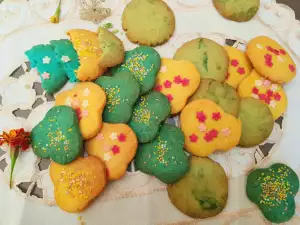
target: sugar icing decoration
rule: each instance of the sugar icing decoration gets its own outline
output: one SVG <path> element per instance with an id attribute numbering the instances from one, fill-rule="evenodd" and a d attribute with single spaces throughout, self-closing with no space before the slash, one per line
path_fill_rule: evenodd
<path id="1" fill-rule="evenodd" d="M 173 101 L 174 98 L 173 98 L 172 94 L 169 94 L 166 96 L 169 102 Z"/>
<path id="2" fill-rule="evenodd" d="M 197 142 L 198 140 L 198 136 L 195 134 L 193 134 L 189 136 L 190 141 L 193 142 Z"/>
<path id="3" fill-rule="evenodd" d="M 204 135 L 204 140 L 207 142 L 209 142 L 214 141 L 212 140 L 218 137 L 218 133 L 220 133 L 215 129 L 213 129 L 211 130 Z"/>
<path id="4" fill-rule="evenodd" d="M 172 82 L 168 80 L 167 79 L 164 83 L 164 87 L 167 88 L 171 88 L 172 84 Z"/>
<path id="5" fill-rule="evenodd" d="M 104 153 L 103 159 L 105 160 L 103 161 L 108 161 L 112 158 L 110 153 Z"/>
<path id="6" fill-rule="evenodd" d="M 150 111 L 147 107 L 147 105 L 148 105 L 146 101 L 145 96 L 143 96 L 140 98 L 139 107 L 135 108 L 133 112 L 133 116 L 132 119 L 133 121 L 138 123 L 149 124 L 151 116 L 151 112 Z"/>
<path id="7" fill-rule="evenodd" d="M 111 149 L 111 150 L 113 153 L 115 155 L 120 153 L 120 147 L 116 145 L 114 145 Z"/>
<path id="8" fill-rule="evenodd" d="M 65 56 L 64 54 L 61 58 L 61 61 L 65 63 L 69 62 L 70 61 L 72 60 L 68 57 L 70 56 Z"/>
<path id="9" fill-rule="evenodd" d="M 233 67 L 237 67 L 239 64 L 238 60 L 234 59 L 235 60 L 231 60 L 231 64 Z"/>
<path id="10" fill-rule="evenodd" d="M 83 94 L 85 97 L 89 96 L 90 92 L 89 88 L 85 88 L 83 92 Z"/>
<path id="11" fill-rule="evenodd" d="M 173 81 L 175 82 L 173 83 L 180 84 L 182 81 L 182 79 L 180 75 L 176 76 L 175 76 Z"/>
<path id="12" fill-rule="evenodd" d="M 44 80 L 46 80 L 50 79 L 50 74 L 46 72 L 45 72 L 41 75 Z"/>
<path id="13" fill-rule="evenodd" d="M 205 132 L 206 130 L 206 125 L 203 123 L 201 123 L 198 127 L 199 131 L 201 132 Z"/>
<path id="14" fill-rule="evenodd" d="M 51 60 L 51 58 L 47 56 L 46 56 L 42 59 L 44 65 L 45 64 L 50 64 Z"/>
<path id="15" fill-rule="evenodd" d="M 167 67 L 165 66 L 163 66 L 161 67 L 159 72 L 162 73 L 168 72 L 167 71 Z"/>
<path id="16" fill-rule="evenodd" d="M 199 112 L 196 113 L 196 118 L 197 118 L 199 122 L 204 123 L 205 122 L 207 118 L 203 111 Z"/>
<path id="17" fill-rule="evenodd" d="M 228 137 L 231 133 L 230 129 L 229 128 L 225 128 L 221 130 L 221 133 L 226 137 Z"/>
<path id="18" fill-rule="evenodd" d="M 221 115 L 220 112 L 216 112 L 212 113 L 212 119 L 216 121 L 220 120 L 221 119 Z"/>
<path id="19" fill-rule="evenodd" d="M 126 140 L 126 135 L 122 133 L 121 132 L 118 136 L 118 140 L 121 142 L 125 142 Z"/>
<path id="20" fill-rule="evenodd" d="M 82 104 L 83 109 L 84 108 L 87 108 L 89 105 L 88 100 L 84 100 Z"/>
<path id="21" fill-rule="evenodd" d="M 289 68 L 291 72 L 295 72 L 296 70 L 295 66 L 291 64 L 289 64 Z"/>
<path id="22" fill-rule="evenodd" d="M 117 140 L 118 138 L 118 136 L 116 132 L 112 132 L 109 137 L 111 140 Z"/>

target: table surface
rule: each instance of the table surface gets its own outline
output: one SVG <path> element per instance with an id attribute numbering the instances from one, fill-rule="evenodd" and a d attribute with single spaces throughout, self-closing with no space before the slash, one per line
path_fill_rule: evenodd
<path id="1" fill-rule="evenodd" d="M 294 10 L 296 14 L 296 17 L 299 21 L 300 19 L 300 0 L 277 0 L 276 2 L 285 4 L 289 6 Z"/>

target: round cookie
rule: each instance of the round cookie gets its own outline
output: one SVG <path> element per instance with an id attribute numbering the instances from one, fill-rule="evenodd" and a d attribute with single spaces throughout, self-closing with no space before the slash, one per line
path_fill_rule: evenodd
<path id="1" fill-rule="evenodd" d="M 50 109 L 46 114 L 43 120 L 34 127 L 31 132 L 32 149 L 37 156 L 41 158 L 51 158 L 55 162 L 61 164 L 67 164 L 72 162 L 76 157 L 80 155 L 82 149 L 83 143 L 82 137 L 79 129 L 77 116 L 75 111 L 71 107 L 65 106 L 55 106 Z"/>
<path id="2" fill-rule="evenodd" d="M 50 177 L 54 186 L 54 194 L 55 200 L 60 209 L 70 213 L 77 213 L 82 211 L 89 206 L 92 202 L 104 189 L 106 185 L 107 181 L 105 167 L 102 161 L 98 157 L 90 156 L 85 158 L 80 157 L 71 163 L 67 165 L 60 165 L 54 162 L 50 163 L 49 171 Z"/>
<path id="3" fill-rule="evenodd" d="M 268 105 L 273 115 L 274 121 L 278 118 L 286 111 L 287 107 L 287 97 L 283 88 L 279 84 L 273 83 L 259 75 L 256 70 L 252 70 L 251 74 L 241 82 L 238 88 L 238 93 L 241 98 L 251 97 L 259 99 L 263 102 Z"/>
<path id="4" fill-rule="evenodd" d="M 230 20 L 238 22 L 244 22 L 248 21 L 255 16 L 259 9 L 260 5 L 260 0 L 213 0 L 213 3 L 219 13 L 224 17 Z"/>
<path id="5" fill-rule="evenodd" d="M 242 134 L 239 143 L 240 146 L 245 147 L 252 147 L 262 143 L 269 137 L 273 129 L 274 123 L 273 117 L 271 112 L 268 106 L 256 99 L 249 97 L 251 98 L 245 98 L 241 99 L 240 108 L 238 117 L 242 122 Z"/>
<path id="6" fill-rule="evenodd" d="M 175 29 L 175 18 L 173 12 L 167 4 L 162 0 L 131 0 L 126 6 L 123 12 L 122 17 L 122 26 L 128 38 L 131 42 L 141 44 L 139 45 L 155 46 L 160 45 L 168 41 L 173 34 Z"/>
<path id="7" fill-rule="evenodd" d="M 125 124 L 114 124 L 104 123 L 101 130 L 96 137 L 85 142 L 86 151 L 90 155 L 96 156 L 102 160 L 105 164 L 109 180 L 115 180 L 119 179 L 124 176 L 127 169 L 128 165 L 133 159 L 136 153 L 138 145 L 137 139 L 135 134 L 129 126 Z"/>
<path id="8" fill-rule="evenodd" d="M 217 43 L 209 39 L 203 38 L 197 38 L 183 44 L 176 52 L 174 56 L 174 60 L 188 60 L 192 62 L 196 66 L 198 70 L 201 75 L 201 78 L 209 78 L 223 82 L 227 76 L 229 59 L 227 53 L 223 47 Z"/>
<path id="9" fill-rule="evenodd" d="M 200 83 L 200 75 L 195 66 L 191 62 L 187 61 L 180 61 L 169 59 L 162 59 L 161 69 L 157 76 L 156 81 L 156 85 L 154 90 L 158 91 L 164 94 L 168 99 L 171 105 L 171 114 L 175 114 L 180 112 L 184 107 L 189 97 L 195 92 L 198 87 Z"/>
<path id="10" fill-rule="evenodd" d="M 117 73 L 113 76 L 102 76 L 97 79 L 95 83 L 102 87 L 106 93 L 107 101 L 103 114 L 103 121 L 111 123 L 127 123 L 131 119 L 132 115 L 133 107 L 135 103 L 139 96 L 140 90 L 140 86 L 131 73 L 127 71 L 122 71 Z"/>
<path id="11" fill-rule="evenodd" d="M 154 176 L 163 182 L 167 184 L 173 183 L 179 180 L 188 171 L 189 167 L 189 162 L 188 157 L 184 151 L 183 147 L 184 143 L 184 135 L 180 129 L 172 125 L 164 124 L 161 128 L 156 138 L 149 143 L 144 144 L 140 144 L 135 159 L 135 164 L 138 169 L 143 172 Z"/>
<path id="12" fill-rule="evenodd" d="M 266 219 L 273 223 L 278 223 L 282 224 L 290 220 L 294 215 L 296 210 L 295 197 L 299 190 L 299 179 L 297 175 L 291 168 L 286 165 L 279 163 L 275 163 L 271 167 L 263 169 L 257 169 L 251 172 L 247 178 L 246 191 L 248 198 L 259 207 L 263 214 Z"/>
<path id="13" fill-rule="evenodd" d="M 226 83 L 233 87 L 236 90 L 241 81 L 247 77 L 250 73 L 252 71 L 253 67 L 251 63 L 246 54 L 242 51 L 236 48 L 228 46 L 224 47 L 228 54 L 230 62 L 229 64 L 228 73 L 226 79 Z"/>
<path id="14" fill-rule="evenodd" d="M 236 117 L 238 113 L 240 101 L 240 99 L 236 91 L 230 86 L 228 84 L 217 81 L 215 81 L 211 79 L 202 79 L 199 87 L 193 95 L 189 100 L 189 102 L 200 99 L 208 99 L 214 102 L 218 105 L 227 113 L 232 115 Z"/>
<path id="15" fill-rule="evenodd" d="M 137 135 L 138 141 L 140 143 L 146 143 L 152 141 L 156 136 L 159 130 L 161 123 L 167 118 L 170 113 L 171 109 L 170 104 L 167 98 L 163 94 L 154 91 L 146 95 L 140 97 L 140 98 L 134 107 L 133 111 L 133 115 L 129 123 L 129 125 Z"/>
<path id="16" fill-rule="evenodd" d="M 248 44 L 246 52 L 254 67 L 261 75 L 274 82 L 279 83 L 287 83 L 291 81 L 296 75 L 296 65 L 295 63 L 289 54 L 280 44 L 268 37 L 264 36 L 259 36 L 252 39 Z"/>
<path id="17" fill-rule="evenodd" d="M 155 85 L 156 77 L 161 65 L 161 59 L 159 53 L 154 49 L 150 47 L 144 46 L 140 46 L 136 48 L 129 51 L 126 51 L 125 56 L 124 62 L 118 66 L 112 68 L 110 72 L 114 75 L 118 72 L 123 71 L 130 72 L 139 83 L 140 85 L 140 94 L 142 95 L 150 91 L 153 87 Z"/>
<path id="18" fill-rule="evenodd" d="M 185 149 L 194 155 L 200 156 L 204 157 L 209 155 L 214 152 L 218 150 L 225 151 L 229 150 L 237 145 L 240 139 L 241 135 L 241 121 L 237 119 L 231 115 L 226 113 L 216 104 L 212 101 L 207 99 L 200 100 L 196 100 L 189 103 L 182 111 L 180 116 L 181 128 L 185 136 Z"/>
<path id="19" fill-rule="evenodd" d="M 228 179 L 222 167 L 217 163 L 208 158 L 204 158 L 193 156 L 190 159 L 190 169 L 183 178 L 176 183 L 167 185 L 168 196 L 171 202 L 178 210 L 190 217 L 204 219 L 218 215 L 226 206 L 228 197 Z"/>
<path id="20" fill-rule="evenodd" d="M 75 87 L 69 90 L 62 92 L 56 96 L 56 100 L 55 105 L 67 105 L 72 107 L 76 111 L 79 123 L 80 130 L 84 140 L 86 140 L 95 137 L 99 132 L 101 128 L 102 124 L 102 113 L 104 109 L 106 102 L 106 95 L 102 88 L 96 84 L 89 82 L 76 83 Z"/>

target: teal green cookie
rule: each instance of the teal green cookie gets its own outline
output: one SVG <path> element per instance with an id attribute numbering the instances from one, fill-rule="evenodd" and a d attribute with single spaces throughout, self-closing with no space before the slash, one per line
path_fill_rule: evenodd
<path id="1" fill-rule="evenodd" d="M 161 124 L 168 116 L 170 114 L 171 108 L 170 104 L 167 98 L 162 94 L 158 92 L 150 92 L 150 93 L 140 97 L 137 103 L 134 107 L 133 111 L 133 115 L 129 123 L 129 125 L 133 130 L 136 133 L 139 143 L 146 143 L 151 141 L 155 138 L 157 134 Z"/>
<path id="2" fill-rule="evenodd" d="M 297 175 L 291 168 L 283 164 L 277 163 L 266 169 L 256 169 L 250 173 L 247 179 L 246 192 L 249 199 L 259 207 L 266 219 L 273 223 L 283 223 L 288 221 L 294 216 L 296 207 L 294 199 L 299 189 L 299 179 Z"/>
<path id="3" fill-rule="evenodd" d="M 68 78 L 65 73 L 63 64 L 56 57 L 55 47 L 52 45 L 46 44 L 48 45 L 37 45 L 33 47 L 29 50 L 24 53 L 28 58 L 30 62 L 32 68 L 36 68 L 40 75 L 42 83 L 42 87 L 47 93 L 52 94 L 58 91 L 65 85 L 68 80 Z"/>
<path id="4" fill-rule="evenodd" d="M 183 213 L 193 218 L 199 218 L 203 219 L 215 216 L 221 212 L 226 207 L 228 196 L 228 180 L 224 170 L 220 165 L 209 158 L 205 158 L 192 156 L 190 158 L 190 168 L 183 178 L 173 184 L 169 184 L 167 188 L 169 199 L 174 206 Z"/>
<path id="5" fill-rule="evenodd" d="M 124 62 L 120 65 L 116 67 L 112 68 L 111 72 L 113 75 L 117 71 L 128 71 L 132 73 L 135 79 L 139 82 L 140 86 L 140 94 L 142 95 L 150 91 L 153 87 L 155 85 L 157 73 L 159 72 L 161 63 L 161 59 L 159 53 L 154 49 L 150 47 L 144 46 L 140 46 L 130 51 L 126 51 L 125 56 Z"/>
<path id="6" fill-rule="evenodd" d="M 135 163 L 137 168 L 141 171 L 147 174 L 153 175 L 163 182 L 167 184 L 173 183 L 179 180 L 188 171 L 189 167 L 189 162 L 188 157 L 184 151 L 183 147 L 184 145 L 184 136 L 182 131 L 178 128 L 172 125 L 164 124 L 161 128 L 156 138 L 149 143 L 139 145 L 135 159 Z"/>
<path id="7" fill-rule="evenodd" d="M 117 72 L 114 76 L 102 76 L 97 79 L 95 83 L 102 87 L 106 93 L 107 99 L 105 108 L 102 117 L 104 122 L 113 123 L 127 123 L 131 119 L 132 115 L 133 107 L 139 96 L 140 88 L 139 83 L 136 81 L 131 73 L 127 71 Z"/>
<path id="8" fill-rule="evenodd" d="M 69 78 L 71 82 L 78 82 L 76 71 L 77 71 L 80 65 L 79 59 L 77 53 L 74 48 L 71 41 L 67 39 L 64 39 L 60 40 L 54 40 L 50 41 L 50 44 L 54 46 L 57 59 L 61 62 L 64 68 L 66 74 Z"/>
<path id="9" fill-rule="evenodd" d="M 31 133 L 32 147 L 34 152 L 38 157 L 43 158 L 51 158 L 54 162 L 65 165 L 72 162 L 81 152 L 83 145 L 83 140 L 79 128 L 77 116 L 75 111 L 71 107 L 67 106 L 55 106 L 49 110 L 43 120 L 38 124 L 34 127 Z"/>

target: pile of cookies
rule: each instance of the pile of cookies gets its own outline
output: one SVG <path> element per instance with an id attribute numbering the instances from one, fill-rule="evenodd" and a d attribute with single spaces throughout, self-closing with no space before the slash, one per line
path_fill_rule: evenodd
<path id="1" fill-rule="evenodd" d="M 105 189 L 107 182 L 120 179 L 125 175 L 128 165 L 134 160 L 136 168 L 145 173 L 154 176 L 167 185 L 168 195 L 173 205 L 186 215 L 195 218 L 207 218 L 219 214 L 226 206 L 228 195 L 228 180 L 222 166 L 207 157 L 216 151 L 228 151 L 236 146 L 251 147 L 258 145 L 265 141 L 272 132 L 274 121 L 287 110 L 287 98 L 282 85 L 292 80 L 296 74 L 296 66 L 290 55 L 275 41 L 267 37 L 261 36 L 252 39 L 248 44 L 246 52 L 228 46 L 224 47 L 209 39 L 197 38 L 182 45 L 175 53 L 173 59 L 164 58 L 152 47 L 166 42 L 174 32 L 175 20 L 172 11 L 163 1 L 153 0 L 142 1 L 132 0 L 126 7 L 123 14 L 123 27 L 129 39 L 143 45 L 125 52 L 123 44 L 115 35 L 105 28 L 100 27 L 97 32 L 79 29 L 68 31 L 70 40 L 55 40 L 46 45 L 35 46 L 26 52 L 32 68 L 36 69 L 42 79 L 42 87 L 49 93 L 54 93 L 61 89 L 67 81 L 77 82 L 73 88 L 56 95 L 55 106 L 50 109 L 42 121 L 34 127 L 31 134 L 33 150 L 38 157 L 51 159 L 50 176 L 55 187 L 55 198 L 58 206 L 63 210 L 69 212 L 81 212 Z M 274 222 L 285 221 L 291 218 L 295 212 L 294 197 L 299 187 L 297 175 L 287 166 L 278 164 L 265 173 L 254 172 L 248 177 L 247 190 L 248 197 L 261 208 L 267 219 Z M 151 14 L 153 18 L 165 16 L 155 24 L 148 24 L 146 19 L 136 20 L 141 14 L 144 19 L 146 14 Z M 164 122 L 171 117 L 180 117 L 180 128 Z M 148 30 L 162 28 L 167 24 L 170 29 L 147 35 Z M 281 181 L 286 185 L 277 188 Z M 82 157 L 85 150 L 88 156 Z M 282 203 L 285 211 L 281 212 Z"/>

